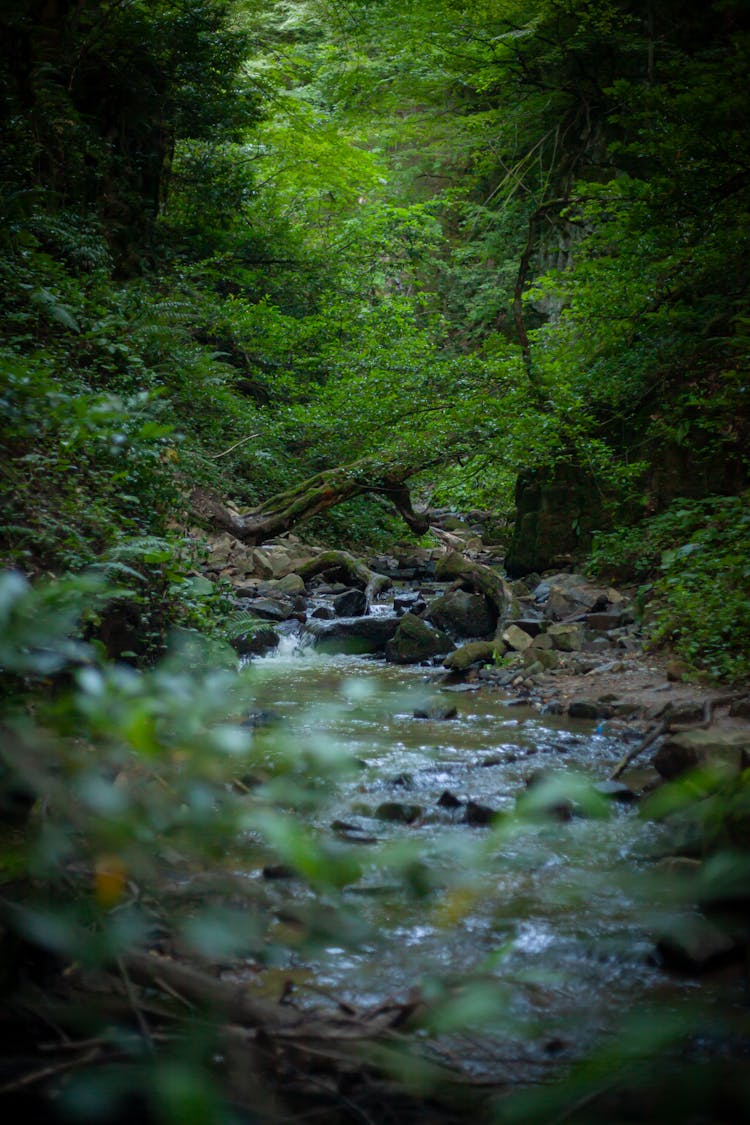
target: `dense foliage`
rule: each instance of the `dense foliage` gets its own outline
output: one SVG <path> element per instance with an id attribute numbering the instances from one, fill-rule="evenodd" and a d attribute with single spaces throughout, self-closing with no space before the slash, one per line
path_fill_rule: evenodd
<path id="1" fill-rule="evenodd" d="M 3 733 L 4 880 L 33 881 L 43 895 L 9 925 L 16 940 L 86 964 L 107 964 L 163 926 L 200 954 L 244 947 L 270 962 L 285 949 L 264 910 L 184 912 L 176 902 L 133 908 L 128 881 L 159 891 L 183 870 L 256 849 L 302 868 L 319 898 L 296 936 L 309 949 L 331 929 L 355 941 L 357 920 L 320 904 L 353 876 L 357 860 L 299 831 L 293 815 L 344 767 L 316 746 L 304 758 L 274 739 L 254 743 L 269 773 L 250 796 L 235 767 L 251 743 L 235 721 L 252 706 L 253 684 L 233 674 L 230 655 L 214 640 L 231 605 L 225 589 L 199 575 L 204 543 L 188 498 L 195 484 L 249 507 L 323 469 L 365 456 L 408 467 L 423 502 L 508 513 L 519 473 L 543 483 L 563 469 L 584 474 L 601 526 L 590 562 L 601 573 L 640 584 L 650 635 L 714 677 L 733 680 L 750 672 L 747 482 L 750 202 L 746 80 L 750 33 L 747 5 L 731 0 L 695 5 L 649 0 L 346 0 L 7 0 L 0 15 L 0 486 L 2 490 L 0 656 L 11 703 Z M 138 1046 L 124 1045 L 164 1121 L 221 1119 L 188 1046 L 207 1060 L 216 1045 L 205 1035 L 175 1054 L 173 1098 L 156 1090 Z M 363 496 L 307 527 L 320 540 L 387 545 L 405 533 L 380 499 Z M 381 860 L 419 894 L 426 884 L 423 866 L 407 853 Z M 55 809 L 24 832 L 29 803 L 38 795 Z"/>

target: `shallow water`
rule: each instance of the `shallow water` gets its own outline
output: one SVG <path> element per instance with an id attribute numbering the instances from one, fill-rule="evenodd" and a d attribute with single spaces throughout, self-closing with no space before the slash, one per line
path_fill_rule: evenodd
<path id="1" fill-rule="evenodd" d="M 343 891 L 355 921 L 365 929 L 362 945 L 328 940 L 303 966 L 302 978 L 360 1006 L 376 1006 L 392 995 L 402 999 L 417 985 L 427 997 L 444 999 L 444 1031 L 450 1033 L 463 995 L 471 1024 L 484 1026 L 486 1035 L 462 1050 L 463 1061 L 479 1072 L 504 1067 L 511 1044 L 514 1063 L 529 1073 L 555 1056 L 578 1052 L 638 999 L 657 999 L 668 1007 L 695 989 L 692 981 L 674 981 L 662 971 L 654 954 L 654 934 L 675 908 L 648 879 L 649 854 L 658 848 L 661 828 L 640 818 L 636 806 L 602 802 L 564 822 L 549 817 L 520 820 L 511 815 L 531 773 L 539 770 L 603 781 L 623 755 L 622 740 L 596 731 L 593 723 L 576 722 L 513 704 L 495 688 L 450 692 L 441 687 L 443 670 L 392 666 L 373 658 L 320 655 L 287 639 L 273 656 L 257 664 L 257 704 L 279 714 L 287 739 L 329 755 L 333 746 L 356 767 L 342 778 L 313 815 L 322 837 L 335 841 L 334 822 L 343 822 L 367 842 L 358 849 L 363 876 Z M 414 848 L 412 895 L 367 857 L 402 842 Z M 476 828 L 463 823 L 465 802 L 470 799 L 510 815 L 496 827 Z M 383 801 L 417 805 L 422 811 L 412 824 L 386 822 L 375 815 Z M 458 717 L 444 721 L 415 719 L 414 710 L 436 700 L 457 705 Z M 280 903 L 311 894 L 295 881 L 269 887 Z M 453 811 L 437 803 L 446 789 L 463 803 Z"/>

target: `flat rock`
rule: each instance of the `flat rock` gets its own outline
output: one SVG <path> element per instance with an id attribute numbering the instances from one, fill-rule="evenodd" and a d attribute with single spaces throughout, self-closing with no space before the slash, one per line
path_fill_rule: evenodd
<path id="1" fill-rule="evenodd" d="M 740 731 L 711 728 L 705 730 L 693 730 L 671 735 L 658 750 L 653 761 L 654 766 L 661 776 L 670 780 L 692 769 L 705 766 L 717 766 L 725 768 L 728 772 L 739 773 L 746 767 L 750 758 L 750 729 Z"/>

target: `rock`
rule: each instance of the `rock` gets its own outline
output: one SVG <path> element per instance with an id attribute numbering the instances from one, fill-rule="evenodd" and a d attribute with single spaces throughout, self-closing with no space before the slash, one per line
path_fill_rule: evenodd
<path id="1" fill-rule="evenodd" d="M 546 622 L 540 618 L 523 617 L 507 622 L 508 627 L 515 626 L 531 637 L 536 638 L 543 635 L 543 633 L 546 628 Z"/>
<path id="2" fill-rule="evenodd" d="M 269 880 L 283 880 L 295 878 L 298 873 L 291 867 L 284 864 L 265 865 L 262 870 L 263 877 Z"/>
<path id="3" fill-rule="evenodd" d="M 254 615 L 263 619 L 281 622 L 287 620 L 295 614 L 295 608 L 287 601 L 275 598 L 255 598 L 247 601 L 245 608 Z"/>
<path id="4" fill-rule="evenodd" d="M 281 721 L 281 715 L 277 712 L 265 709 L 259 709 L 250 712 L 245 720 L 240 723 L 240 726 L 251 729 L 257 729 L 270 727 Z"/>
<path id="5" fill-rule="evenodd" d="M 378 843 L 378 839 L 365 831 L 359 826 L 351 824 L 341 820 L 335 820 L 329 825 L 339 838 L 349 843 L 361 845 L 370 845 Z"/>
<path id="6" fill-rule="evenodd" d="M 424 709 L 416 709 L 413 714 L 415 719 L 422 719 L 438 721 L 446 721 L 457 717 L 457 709 L 455 705 L 447 704 L 437 702 Z"/>
<path id="7" fill-rule="evenodd" d="M 687 701 L 668 704 L 665 712 L 671 724 L 682 724 L 699 723 L 704 720 L 704 706 L 700 701 Z"/>
<path id="8" fill-rule="evenodd" d="M 636 794 L 625 784 L 619 781 L 607 780 L 593 784 L 593 790 L 602 796 L 615 801 L 623 803 L 629 803 L 637 800 Z"/>
<path id="9" fill-rule="evenodd" d="M 450 809 L 455 809 L 462 806 L 463 802 L 458 799 L 455 795 L 448 790 L 445 790 L 441 795 L 437 803 L 439 807 Z"/>
<path id="10" fill-rule="evenodd" d="M 407 612 L 411 612 L 417 615 L 421 614 L 427 608 L 427 604 L 422 596 L 419 592 L 409 592 L 394 596 L 393 603 L 394 612 L 400 616 Z"/>
<path id="11" fill-rule="evenodd" d="M 296 570 L 302 563 L 309 562 L 315 554 L 314 550 L 292 543 L 274 543 L 254 548 L 250 554 L 254 572 L 265 578 L 280 579 Z"/>
<path id="12" fill-rule="evenodd" d="M 555 651 L 543 649 L 537 649 L 533 645 L 528 648 L 524 654 L 524 661 L 527 667 L 527 674 L 533 674 L 531 670 L 537 663 L 542 670 L 549 670 L 558 667 L 560 662 L 559 654 Z"/>
<path id="13" fill-rule="evenodd" d="M 666 670 L 667 680 L 671 682 L 682 682 L 690 675 L 690 666 L 684 661 L 677 659 L 672 659 L 667 665 Z"/>
<path id="14" fill-rule="evenodd" d="M 466 806 L 464 817 L 464 821 L 467 825 L 474 826 L 489 826 L 493 824 L 500 815 L 499 811 L 480 803 L 469 800 Z"/>
<path id="15" fill-rule="evenodd" d="M 354 588 L 347 590 L 340 594 L 334 599 L 333 608 L 337 617 L 351 618 L 363 616 L 367 615 L 367 600 L 364 591 Z"/>
<path id="16" fill-rule="evenodd" d="M 548 651 L 553 649 L 553 642 L 551 637 L 546 633 L 541 633 L 534 637 L 531 648 L 536 652 L 541 651 Z"/>
<path id="17" fill-rule="evenodd" d="M 611 715 L 611 709 L 607 704 L 596 701 L 588 700 L 577 700 L 570 703 L 568 710 L 569 717 L 580 719 L 608 719 Z"/>
<path id="18" fill-rule="evenodd" d="M 519 652 L 524 652 L 533 644 L 533 638 L 516 625 L 511 625 L 502 632 L 502 640 L 511 648 Z"/>
<path id="19" fill-rule="evenodd" d="M 652 763 L 662 777 L 671 780 L 696 767 L 712 766 L 724 767 L 728 772 L 738 773 L 747 767 L 750 750 L 750 731 L 726 731 L 714 727 L 707 730 L 693 730 L 671 735 L 658 750 Z"/>
<path id="20" fill-rule="evenodd" d="M 730 716 L 741 718 L 750 719 L 750 696 L 745 696 L 732 702 L 729 712 Z"/>
<path id="21" fill-rule="evenodd" d="M 223 533 L 212 540 L 207 559 L 207 566 L 213 569 L 222 566 L 227 563 L 231 555 L 236 542 L 235 538 L 227 533 Z"/>
<path id="22" fill-rule="evenodd" d="M 740 952 L 734 939 L 705 917 L 697 913 L 681 916 L 658 939 L 657 948 L 665 964 L 669 967 L 688 972 L 702 972 Z"/>
<path id="23" fill-rule="evenodd" d="M 338 619 L 330 621 L 315 620 L 306 622 L 305 631 L 313 636 L 316 647 L 331 653 L 367 653 L 384 651 L 387 643 L 393 638 L 399 623 L 398 619 L 378 616 L 367 616 L 353 619 Z"/>
<path id="24" fill-rule="evenodd" d="M 585 616 L 585 627 L 596 632 L 607 632 L 619 627 L 622 619 L 622 613 L 618 611 L 616 612 L 606 612 L 590 613 Z"/>
<path id="25" fill-rule="evenodd" d="M 579 624 L 554 624 L 549 627 L 547 634 L 550 638 L 555 650 L 566 652 L 580 652 L 583 644 L 583 630 Z"/>
<path id="26" fill-rule="evenodd" d="M 453 590 L 434 600 L 430 605 L 424 618 L 440 629 L 456 637 L 486 637 L 494 632 L 497 621 L 497 611 L 483 595 L 460 590 Z"/>
<path id="27" fill-rule="evenodd" d="M 240 656 L 262 655 L 278 647 L 280 640 L 279 636 L 271 627 L 262 627 L 255 631 L 243 633 L 232 639 L 232 646 Z"/>
<path id="28" fill-rule="evenodd" d="M 332 608 L 328 606 L 318 606 L 311 614 L 312 618 L 318 620 L 332 620 L 336 616 Z"/>
<path id="29" fill-rule="evenodd" d="M 271 592 L 289 595 L 304 595 L 306 591 L 304 580 L 297 573 L 291 573 L 268 584 L 271 588 Z"/>
<path id="30" fill-rule="evenodd" d="M 418 663 L 434 656 L 444 656 L 455 646 L 449 637 L 413 614 L 408 613 L 399 619 L 395 633 L 385 646 L 386 657 L 390 662 L 398 664 Z"/>
<path id="31" fill-rule="evenodd" d="M 424 810 L 421 806 L 399 802 L 390 801 L 381 803 L 375 810 L 375 817 L 381 820 L 398 823 L 411 824 L 422 816 Z"/>
<path id="32" fill-rule="evenodd" d="M 497 643 L 481 641 L 476 641 L 463 645 L 447 656 L 443 662 L 444 667 L 452 671 L 464 672 L 473 665 L 490 663 L 494 661 Z M 504 651 L 504 645 L 500 646 Z"/>

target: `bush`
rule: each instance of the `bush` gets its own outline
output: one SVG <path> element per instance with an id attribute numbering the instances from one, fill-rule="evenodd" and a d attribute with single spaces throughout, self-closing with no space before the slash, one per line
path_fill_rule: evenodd
<path id="1" fill-rule="evenodd" d="M 714 496 L 702 501 L 677 500 L 663 513 L 636 527 L 597 536 L 590 558 L 590 569 L 597 574 L 642 581 L 641 598 L 648 606 L 644 624 L 652 643 L 669 645 L 695 668 L 704 670 L 717 679 L 736 680 L 750 674 L 750 491 L 737 496 Z"/>

